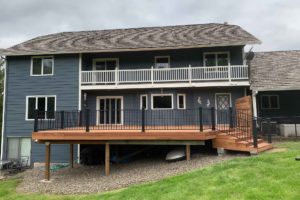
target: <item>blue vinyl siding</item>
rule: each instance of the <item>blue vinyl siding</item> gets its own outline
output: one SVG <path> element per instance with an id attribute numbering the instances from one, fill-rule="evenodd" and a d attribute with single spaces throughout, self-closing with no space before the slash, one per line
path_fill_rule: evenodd
<path id="1" fill-rule="evenodd" d="M 149 68 L 155 64 L 155 56 L 170 56 L 170 63 L 171 67 L 188 67 L 188 65 L 195 67 L 203 66 L 203 52 L 224 52 L 228 51 L 230 53 L 230 57 L 231 65 L 243 65 L 243 46 L 233 46 L 231 47 L 225 47 L 205 48 L 187 49 L 175 50 L 153 51 L 128 52 L 113 53 L 89 54 L 83 54 L 83 70 L 92 70 L 92 62 L 94 58 L 119 58 L 119 63 L 120 69 L 142 69 Z"/>
<path id="2" fill-rule="evenodd" d="M 152 115 L 151 119 L 156 119 L 156 122 L 152 121 L 152 125 L 160 125 L 160 120 L 171 115 L 176 115 L 176 118 L 182 119 L 181 125 L 185 125 L 184 119 L 188 117 L 181 115 L 186 113 L 190 115 L 189 122 L 193 120 L 197 121 L 198 117 L 197 108 L 202 107 L 207 114 L 206 116 L 204 112 L 204 121 L 210 123 L 209 109 L 212 107 L 215 107 L 215 97 L 216 93 L 231 93 L 231 102 L 233 109 L 235 106 L 235 100 L 239 98 L 244 96 L 245 91 L 245 87 L 233 87 L 231 88 L 213 88 L 209 89 L 205 88 L 198 88 L 190 89 L 186 88 L 178 89 L 164 89 L 162 90 L 158 89 L 130 90 L 126 90 L 126 92 L 118 91 L 87 91 L 87 106 L 91 111 L 96 110 L 96 100 L 97 96 L 123 96 L 124 122 L 124 124 L 131 125 L 141 124 L 141 112 L 137 112 L 140 107 L 140 95 L 144 94 L 148 94 L 148 109 L 151 109 L 151 94 L 173 94 L 173 104 L 174 110 L 152 111 L 146 112 L 146 119 L 147 117 L 147 113 Z M 186 111 L 177 110 L 177 94 L 186 94 L 186 108 L 190 111 Z M 202 104 L 198 104 L 198 98 L 201 97 Z M 207 106 L 208 99 L 210 102 L 210 106 Z M 95 112 L 92 117 L 96 118 Z M 132 115 L 135 115 L 139 117 L 133 117 Z M 152 117 L 155 115 L 158 117 Z M 132 110 L 134 111 L 127 111 Z"/>
<path id="3" fill-rule="evenodd" d="M 78 110 L 79 72 L 79 59 L 78 55 L 58 55 L 54 57 L 54 76 L 30 76 L 30 71 L 31 57 L 27 56 L 21 57 L 7 57 L 7 80 L 6 111 L 5 132 L 5 136 L 14 137 L 30 137 L 33 130 L 33 121 L 25 121 L 26 105 L 26 96 L 33 95 L 56 95 L 56 110 Z M 66 145 L 59 145 L 59 148 L 53 147 L 53 154 L 52 161 L 54 162 L 68 160 L 68 153 L 69 147 Z M 43 146 L 32 142 L 32 162 L 43 162 L 44 158 L 44 151 Z M 4 152 L 5 157 L 7 152 Z"/>

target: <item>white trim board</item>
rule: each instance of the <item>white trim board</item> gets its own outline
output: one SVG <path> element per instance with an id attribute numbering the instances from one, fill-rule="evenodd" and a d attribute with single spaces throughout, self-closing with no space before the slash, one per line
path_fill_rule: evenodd
<path id="1" fill-rule="evenodd" d="M 230 81 L 232 82 L 226 81 L 221 81 L 217 82 L 209 82 L 189 83 L 164 83 L 154 84 L 152 85 L 151 83 L 147 84 L 132 84 L 104 85 L 81 85 L 81 89 L 84 90 L 99 90 L 99 89 L 103 90 L 124 89 L 135 89 L 156 88 L 176 88 L 174 87 L 181 88 L 193 88 L 214 87 L 225 87 L 244 86 L 248 86 L 250 85 L 249 81 Z"/>
<path id="2" fill-rule="evenodd" d="M 4 140 L 5 126 L 6 120 L 5 122 L 6 116 L 5 118 L 6 114 L 6 94 L 7 78 L 7 62 L 5 62 L 4 66 L 3 70 L 4 68 L 4 80 L 3 97 L 3 103 L 2 120 L 2 127 L 1 144 L 1 160 L 3 160 L 4 150 Z"/>

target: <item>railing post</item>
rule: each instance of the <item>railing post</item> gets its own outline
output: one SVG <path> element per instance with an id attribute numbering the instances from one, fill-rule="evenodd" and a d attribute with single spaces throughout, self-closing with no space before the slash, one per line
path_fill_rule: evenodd
<path id="1" fill-rule="evenodd" d="M 151 83 L 153 86 L 154 82 L 154 69 L 152 65 L 151 67 Z"/>
<path id="2" fill-rule="evenodd" d="M 80 110 L 79 113 L 79 124 L 80 128 L 82 125 L 82 121 L 83 117 L 82 110 Z"/>
<path id="3" fill-rule="evenodd" d="M 191 85 L 192 81 L 192 69 L 190 64 L 188 68 L 189 84 Z"/>
<path id="4" fill-rule="evenodd" d="M 86 132 L 89 132 L 90 130 L 90 126 L 89 128 L 90 122 L 90 118 L 89 120 L 90 114 L 90 110 L 88 109 L 86 109 L 86 114 L 85 119 L 86 119 L 85 123 L 86 127 Z"/>
<path id="5" fill-rule="evenodd" d="M 215 109 L 213 106 L 211 109 L 211 116 L 212 130 L 215 130 L 216 128 L 216 119 L 215 116 L 216 118 L 215 113 Z"/>
<path id="6" fill-rule="evenodd" d="M 61 119 L 61 129 L 64 129 L 64 111 L 61 111 L 60 113 L 61 117 L 60 115 Z"/>
<path id="7" fill-rule="evenodd" d="M 272 135 L 271 130 L 271 118 L 267 118 L 267 137 L 268 143 L 272 143 L 272 136 L 271 133 Z"/>
<path id="8" fill-rule="evenodd" d="M 254 148 L 257 148 L 257 141 L 258 137 L 257 132 L 257 121 L 254 117 L 253 121 L 253 125 L 252 123 L 253 129 L 253 144 Z"/>
<path id="9" fill-rule="evenodd" d="M 228 77 L 230 83 L 231 81 L 231 65 L 228 65 Z"/>
<path id="10" fill-rule="evenodd" d="M 118 68 L 116 66 L 115 71 L 115 85 L 118 85 Z"/>
<path id="11" fill-rule="evenodd" d="M 142 107 L 142 119 L 141 120 L 142 132 L 145 132 L 145 107 Z"/>
<path id="12" fill-rule="evenodd" d="M 233 128 L 233 111 L 232 107 L 229 107 L 229 128 Z"/>
<path id="13" fill-rule="evenodd" d="M 199 120 L 200 128 L 200 132 L 203 132 L 203 111 L 202 107 L 199 107 Z"/>
<path id="14" fill-rule="evenodd" d="M 38 132 L 38 111 L 36 108 L 34 115 L 34 132 Z"/>

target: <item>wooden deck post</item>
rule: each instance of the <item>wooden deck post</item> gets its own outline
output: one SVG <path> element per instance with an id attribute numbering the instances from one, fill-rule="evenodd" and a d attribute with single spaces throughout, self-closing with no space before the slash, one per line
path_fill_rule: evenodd
<path id="1" fill-rule="evenodd" d="M 46 149 L 45 156 L 45 180 L 49 181 L 50 179 L 50 162 L 51 150 L 51 146 L 50 142 L 46 142 L 45 145 L 45 151 Z"/>
<path id="2" fill-rule="evenodd" d="M 73 155 L 74 151 L 74 145 L 72 144 L 70 144 L 70 167 L 73 168 L 74 158 L 74 153 Z"/>
<path id="3" fill-rule="evenodd" d="M 108 176 L 110 172 L 110 147 L 109 143 L 105 143 L 105 175 Z"/>
<path id="4" fill-rule="evenodd" d="M 190 146 L 188 143 L 186 146 L 186 160 L 189 161 L 190 161 Z"/>

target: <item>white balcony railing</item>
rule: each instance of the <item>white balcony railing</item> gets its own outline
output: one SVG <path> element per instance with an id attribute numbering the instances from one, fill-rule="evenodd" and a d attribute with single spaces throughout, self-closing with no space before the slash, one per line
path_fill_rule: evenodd
<path id="1" fill-rule="evenodd" d="M 210 81 L 225 81 L 244 80 L 248 79 L 248 65 L 231 65 L 233 66 L 198 67 L 172 68 L 157 69 L 153 68 L 147 69 L 135 69 L 123 70 L 115 69 L 117 70 L 89 71 L 81 71 L 81 85 L 98 84 L 123 84 L 134 83 L 132 84 L 141 83 L 149 83 L 153 84 L 157 83 L 176 82 L 186 82 L 193 83 L 191 82 Z"/>

